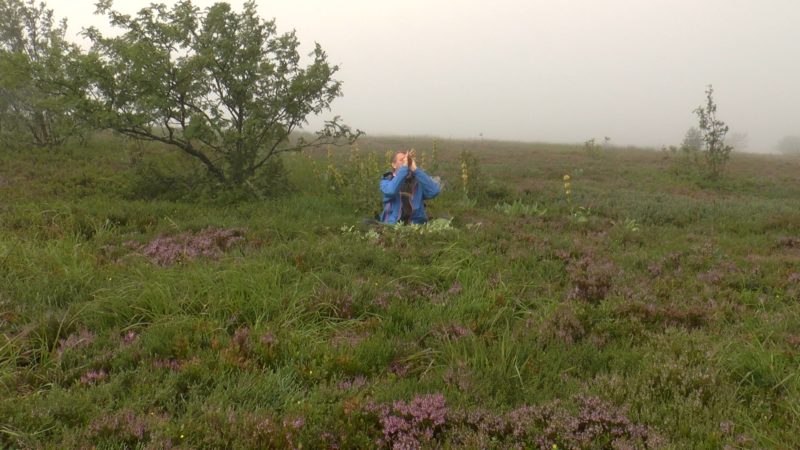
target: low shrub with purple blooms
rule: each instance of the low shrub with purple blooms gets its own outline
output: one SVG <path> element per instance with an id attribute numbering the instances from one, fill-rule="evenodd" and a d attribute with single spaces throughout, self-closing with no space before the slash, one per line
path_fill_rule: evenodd
<path id="1" fill-rule="evenodd" d="M 408 450 L 420 448 L 423 444 L 430 443 L 443 431 L 447 422 L 448 410 L 444 396 L 440 394 L 418 395 L 408 402 L 396 401 L 391 404 L 379 404 L 371 403 L 366 406 L 366 411 L 375 414 L 382 430 L 382 437 L 377 441 L 378 445 L 396 450 Z"/>
<path id="2" fill-rule="evenodd" d="M 495 413 L 479 408 L 471 408 L 450 410 L 442 394 L 417 395 L 410 402 L 398 401 L 391 403 L 368 403 L 365 407 L 365 413 L 375 416 L 382 432 L 376 443 L 383 448 L 401 450 L 437 447 L 439 437 L 452 443 L 489 442 L 502 443 L 502 448 L 538 448 L 544 450 L 555 448 L 591 449 L 596 448 L 623 449 L 656 449 L 665 445 L 666 441 L 649 427 L 633 423 L 628 417 L 625 409 L 591 396 L 578 396 L 573 399 L 574 407 L 559 401 L 533 406 L 525 405 L 505 413 Z"/>
<path id="3" fill-rule="evenodd" d="M 221 228 L 209 227 L 197 232 L 187 232 L 174 236 L 162 236 L 155 239 L 146 244 L 141 244 L 131 240 L 125 244 L 130 248 L 140 253 L 154 263 L 160 266 L 168 266 L 176 263 L 190 261 L 202 257 L 216 260 L 233 247 L 245 241 L 245 230 L 240 228 Z"/>
<path id="4" fill-rule="evenodd" d="M 81 384 L 88 385 L 96 384 L 107 379 L 108 377 L 108 372 L 104 369 L 97 370 L 92 370 L 88 371 L 81 376 L 80 381 Z"/>
<path id="5" fill-rule="evenodd" d="M 138 414 L 131 410 L 122 410 L 111 414 L 99 417 L 90 423 L 88 427 L 89 434 L 96 440 L 111 438 L 132 445 L 146 443 L 156 444 L 152 448 L 171 448 L 174 444 L 171 439 L 163 439 L 158 442 L 153 442 L 156 434 L 155 430 L 161 430 L 168 421 L 169 417 L 165 414 Z"/>
<path id="6" fill-rule="evenodd" d="M 615 266 L 610 261 L 597 259 L 597 257 L 592 255 L 588 255 L 579 259 L 571 261 L 568 267 L 568 271 L 572 285 L 572 289 L 567 298 L 592 303 L 597 303 L 605 299 L 611 289 L 616 270 Z"/>

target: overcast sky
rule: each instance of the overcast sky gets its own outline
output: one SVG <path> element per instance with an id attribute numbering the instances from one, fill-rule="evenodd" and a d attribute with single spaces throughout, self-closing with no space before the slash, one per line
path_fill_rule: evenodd
<path id="1" fill-rule="evenodd" d="M 720 116 L 731 128 L 731 133 L 747 133 L 747 151 L 770 152 L 782 136 L 800 132 L 800 0 L 460 0 L 273 0 L 258 2 L 262 17 L 275 18 L 280 31 L 295 29 L 306 51 L 318 41 L 341 69 L 337 78 L 344 82 L 344 96 L 334 103 L 331 115 L 341 115 L 345 122 L 370 134 L 431 135 L 436 136 L 520 140 L 554 142 L 576 142 L 609 136 L 614 144 L 658 146 L 679 143 L 686 129 L 697 122 L 691 110 L 703 103 L 705 86 L 713 83 Z M 91 24 L 108 30 L 102 17 L 94 16 L 94 0 L 50 0 L 49 4 L 59 17 L 68 17 L 71 34 Z M 131 14 L 147 3 L 142 1 L 115 0 L 115 9 Z M 214 1 L 196 0 L 195 5 L 208 6 Z"/>

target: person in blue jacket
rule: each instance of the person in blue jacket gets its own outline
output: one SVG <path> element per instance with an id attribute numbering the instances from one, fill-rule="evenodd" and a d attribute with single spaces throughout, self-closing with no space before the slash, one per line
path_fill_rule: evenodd
<path id="1" fill-rule="evenodd" d="M 440 191 L 440 185 L 416 165 L 414 150 L 407 152 L 398 152 L 394 154 L 392 161 L 392 171 L 384 174 L 380 183 L 380 188 L 383 195 L 383 208 L 379 218 L 381 222 L 388 224 L 402 223 L 407 224 L 424 224 L 428 220 L 425 209 L 424 201 L 436 197 Z"/>

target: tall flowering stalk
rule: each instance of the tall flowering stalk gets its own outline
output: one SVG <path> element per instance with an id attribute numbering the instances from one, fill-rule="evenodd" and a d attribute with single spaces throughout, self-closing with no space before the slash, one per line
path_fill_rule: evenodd
<path id="1" fill-rule="evenodd" d="M 564 186 L 564 193 L 566 201 L 569 207 L 571 218 L 577 223 L 582 224 L 588 222 L 588 217 L 590 213 L 589 209 L 582 206 L 575 206 L 572 199 L 571 178 L 569 174 L 565 174 L 563 177 Z"/>
<path id="2" fill-rule="evenodd" d="M 461 175 L 462 185 L 463 191 L 465 198 L 468 197 L 469 191 L 469 169 L 467 161 L 462 153 L 461 168 Z"/>
<path id="3" fill-rule="evenodd" d="M 333 162 L 333 155 L 331 146 L 327 146 L 327 173 L 328 181 L 332 190 L 341 191 L 344 186 L 344 179 L 341 173 L 336 167 Z"/>
<path id="4" fill-rule="evenodd" d="M 305 151 L 300 152 L 305 158 L 311 166 L 315 177 L 315 179 L 320 179 L 321 175 L 321 173 L 317 163 L 312 157 L 309 152 Z"/>
<path id="5" fill-rule="evenodd" d="M 430 168 L 431 172 L 436 172 L 438 168 L 438 144 L 436 140 L 434 140 L 432 145 L 431 156 L 431 163 Z"/>

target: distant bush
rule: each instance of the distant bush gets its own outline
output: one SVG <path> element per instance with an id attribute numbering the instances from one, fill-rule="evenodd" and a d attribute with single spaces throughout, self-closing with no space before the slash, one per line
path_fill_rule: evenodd
<path id="1" fill-rule="evenodd" d="M 723 121 L 718 119 L 716 115 L 717 111 L 717 106 L 713 98 L 713 86 L 708 86 L 706 93 L 706 107 L 700 106 L 694 110 L 699 120 L 699 126 L 703 140 L 707 167 L 709 174 L 713 177 L 717 177 L 721 176 L 728 161 L 733 147 L 725 142 L 726 135 L 730 128 Z"/>
<path id="2" fill-rule="evenodd" d="M 672 145 L 667 147 L 662 147 L 662 151 L 670 165 L 669 169 L 673 174 L 683 176 L 695 176 L 699 174 L 702 169 L 703 163 L 701 155 L 701 147 L 695 147 L 693 143 L 687 143 L 687 139 L 684 139 L 684 142 L 679 146 Z"/>
<path id="3" fill-rule="evenodd" d="M 702 150 L 704 143 L 703 136 L 699 129 L 695 127 L 690 127 L 687 131 L 681 144 L 681 148 L 696 152 L 700 152 Z"/>
<path id="4" fill-rule="evenodd" d="M 584 142 L 583 148 L 587 155 L 592 156 L 597 156 L 602 149 L 610 147 L 611 138 L 607 136 L 603 138 L 602 144 L 597 142 L 597 138 L 592 138 Z"/>
<path id="5" fill-rule="evenodd" d="M 777 146 L 777 150 L 782 153 L 788 155 L 792 154 L 795 155 L 800 155 L 800 136 L 785 136 L 778 142 Z"/>

